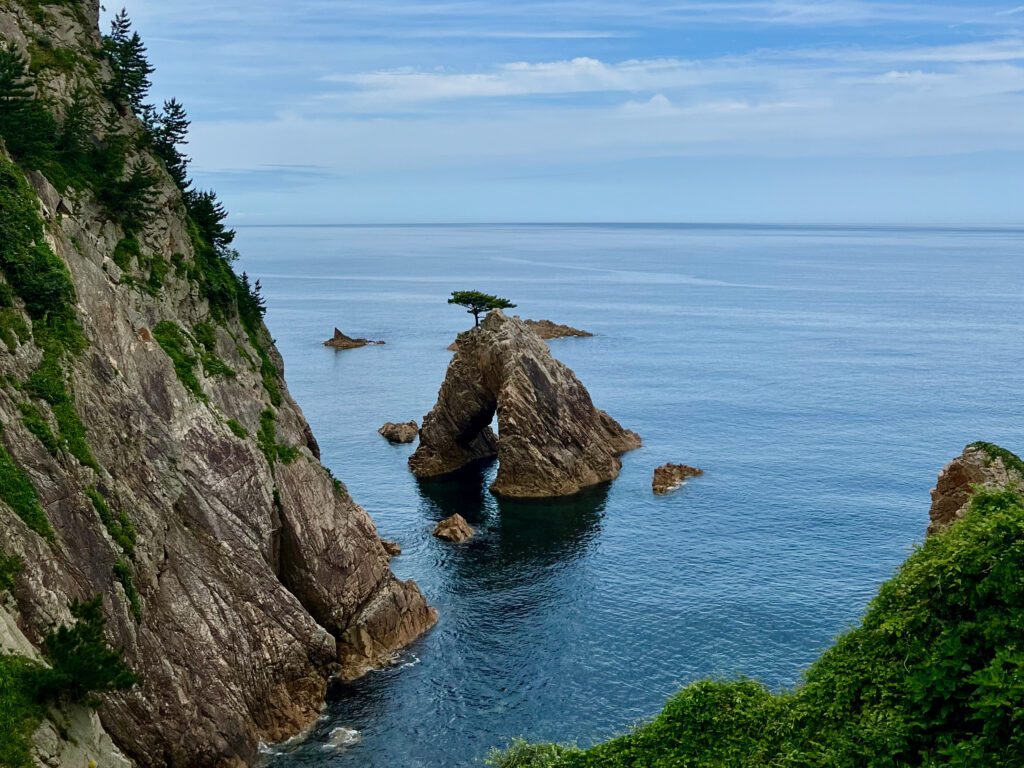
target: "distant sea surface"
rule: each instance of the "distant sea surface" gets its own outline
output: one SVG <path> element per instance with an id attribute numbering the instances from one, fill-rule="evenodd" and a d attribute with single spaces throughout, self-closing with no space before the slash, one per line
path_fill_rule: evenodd
<path id="1" fill-rule="evenodd" d="M 507 225 L 499 226 L 243 228 L 238 237 L 243 269 L 262 282 L 269 307 L 267 322 L 285 359 L 287 382 L 319 438 L 324 461 L 372 515 L 382 536 L 401 543 L 395 573 L 416 580 L 441 617 L 437 627 L 385 669 L 331 689 L 325 716 L 306 739 L 274 748 L 268 765 L 392 768 L 471 766 L 513 737 L 591 744 L 655 714 L 676 690 L 699 677 L 753 676 L 776 688 L 791 686 L 835 636 L 856 623 L 876 589 L 923 538 L 935 474 L 970 441 L 985 439 L 1024 451 L 1024 231 L 974 229 Z M 618 480 L 575 497 L 547 503 L 498 502 L 485 488 L 495 469 L 422 485 L 406 469 L 411 446 L 391 447 L 376 432 L 384 421 L 420 420 L 433 404 L 451 355 L 445 348 L 473 319 L 445 299 L 455 289 L 477 289 L 509 297 L 522 317 L 552 319 L 594 332 L 594 338 L 552 340 L 552 353 L 578 373 L 597 405 L 644 438 L 644 448 L 626 455 Z M 668 461 L 697 465 L 707 473 L 666 498 L 651 495 L 651 470 Z M 476 539 L 457 547 L 430 536 L 435 522 L 458 511 L 477 529 Z M 386 345 L 339 352 L 321 346 L 336 325 L 351 336 L 385 340 Z"/>

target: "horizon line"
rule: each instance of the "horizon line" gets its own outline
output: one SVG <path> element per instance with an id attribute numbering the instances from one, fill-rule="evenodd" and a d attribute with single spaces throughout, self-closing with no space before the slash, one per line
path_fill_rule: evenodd
<path id="1" fill-rule="evenodd" d="M 965 223 L 883 222 L 800 222 L 672 221 L 461 221 L 421 221 L 367 222 L 299 223 L 275 222 L 271 223 L 236 223 L 228 220 L 229 226 L 237 228 L 374 228 L 397 227 L 496 227 L 500 226 L 541 227 L 574 226 L 641 227 L 743 228 L 789 228 L 820 229 L 843 228 L 956 230 L 970 229 L 981 230 L 1015 230 L 1024 229 L 1024 223 Z"/>

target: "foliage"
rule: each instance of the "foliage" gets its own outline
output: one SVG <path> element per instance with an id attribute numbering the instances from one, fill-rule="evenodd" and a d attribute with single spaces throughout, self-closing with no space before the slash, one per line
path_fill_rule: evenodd
<path id="1" fill-rule="evenodd" d="M 137 159 L 126 167 L 124 174 L 107 179 L 105 184 L 96 189 L 97 198 L 111 217 L 128 233 L 134 233 L 140 230 L 154 211 L 157 187 L 160 179 L 146 160 Z"/>
<path id="2" fill-rule="evenodd" d="M 990 460 L 1001 459 L 1005 467 L 1009 470 L 1013 470 L 1024 476 L 1024 460 L 1012 452 L 998 445 L 989 442 L 979 441 L 971 444 L 969 447 L 979 449 L 985 452 Z"/>
<path id="3" fill-rule="evenodd" d="M 40 442 L 51 456 L 57 456 L 60 447 L 60 443 L 52 431 L 48 422 L 35 404 L 28 402 L 21 402 L 18 406 L 22 414 L 22 423 Z"/>
<path id="4" fill-rule="evenodd" d="M 140 622 L 142 618 L 141 602 L 139 594 L 134 584 L 131 567 L 130 563 L 123 559 L 119 559 L 115 564 L 113 570 L 115 578 L 121 583 L 130 606 L 133 615 L 137 622 Z"/>
<path id="5" fill-rule="evenodd" d="M 122 238 L 115 247 L 110 257 L 123 272 L 129 270 L 134 262 L 137 263 L 141 261 L 142 257 L 140 243 L 136 237 L 132 236 Z"/>
<path id="6" fill-rule="evenodd" d="M 697 682 L 682 690 L 653 721 L 624 736 L 586 750 L 559 746 L 514 744 L 507 752 L 492 754 L 489 764 L 503 768 L 627 768 L 691 767 L 695 768 L 856 767 L 937 766 L 1004 768 L 1021 765 L 1024 747 L 1024 496 L 1008 490 L 977 494 L 965 519 L 927 541 L 878 592 L 859 627 L 845 634 L 808 669 L 803 683 L 794 690 L 773 695 L 758 683 L 746 680 Z"/>
<path id="7" fill-rule="evenodd" d="M 276 435 L 275 414 L 271 409 L 265 409 L 260 415 L 260 426 L 256 436 L 258 445 L 271 466 L 278 461 L 284 464 L 288 464 L 296 460 L 300 454 L 298 448 L 278 443 Z"/>
<path id="8" fill-rule="evenodd" d="M 93 693 L 127 689 L 136 683 L 136 677 L 121 659 L 121 652 L 110 649 L 104 637 L 105 621 L 102 610 L 102 596 L 97 596 L 91 600 L 71 603 L 71 613 L 77 620 L 73 626 L 63 626 L 47 634 L 44 643 L 47 658 L 51 665 L 40 686 L 44 695 L 76 703 L 95 703 Z"/>
<path id="9" fill-rule="evenodd" d="M 17 576 L 23 569 L 23 564 L 20 558 L 15 555 L 8 555 L 0 549 L 0 592 L 12 590 L 15 584 L 15 580 Z"/>
<path id="10" fill-rule="evenodd" d="M 204 402 L 208 400 L 196 375 L 195 368 L 198 361 L 196 356 L 189 351 L 188 343 L 182 330 L 177 324 L 171 321 L 162 321 L 153 328 L 153 335 L 163 350 L 170 358 L 180 381 L 188 390 L 200 400 Z"/>
<path id="11" fill-rule="evenodd" d="M 88 487 L 85 491 L 110 536 L 129 558 L 133 558 L 137 537 L 133 523 L 123 511 L 115 514 L 102 494 L 94 487 Z"/>
<path id="12" fill-rule="evenodd" d="M 28 326 L 19 312 L 12 308 L 2 308 L 0 312 L 0 339 L 9 351 L 13 352 L 19 344 L 29 340 L 31 334 Z"/>
<path id="13" fill-rule="evenodd" d="M 185 193 L 191 183 L 188 177 L 189 158 L 180 151 L 179 147 L 186 145 L 190 122 L 184 107 L 178 100 L 173 98 L 164 102 L 163 109 L 159 114 L 152 108 L 147 109 L 143 117 L 151 139 L 153 151 L 163 162 L 168 172 L 179 188 Z"/>
<path id="14" fill-rule="evenodd" d="M 40 503 L 38 495 L 28 476 L 16 463 L 0 440 L 0 499 L 7 504 L 30 529 L 50 541 L 55 540 L 55 533 Z"/>
<path id="15" fill-rule="evenodd" d="M 46 710 L 38 696 L 38 682 L 47 671 L 43 665 L 21 656 L 0 653 L 0 765 L 16 768 L 35 768 L 36 764 L 32 756 L 31 738 Z"/>
<path id="16" fill-rule="evenodd" d="M 459 305 L 467 308 L 467 312 L 474 316 L 475 325 L 479 325 L 479 314 L 498 309 L 508 309 L 517 307 L 507 299 L 477 291 L 454 291 L 448 300 L 449 304 Z"/>
<path id="17" fill-rule="evenodd" d="M 244 439 L 248 437 L 248 434 L 244 427 L 236 420 L 232 418 L 227 421 L 227 425 L 234 435 L 240 439 Z"/>
<path id="18" fill-rule="evenodd" d="M 129 109 L 137 115 L 143 115 L 144 102 L 151 85 L 149 77 L 154 70 L 146 58 L 147 50 L 138 33 L 132 30 L 131 22 L 124 8 L 112 20 L 110 33 L 103 38 L 103 48 L 114 75 L 106 86 L 107 96 L 122 109 Z"/>

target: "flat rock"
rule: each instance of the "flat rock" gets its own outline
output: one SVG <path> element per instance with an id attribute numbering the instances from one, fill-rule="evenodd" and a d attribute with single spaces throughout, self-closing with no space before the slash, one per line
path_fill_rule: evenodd
<path id="1" fill-rule="evenodd" d="M 325 346 L 337 349 L 352 349 L 370 345 L 384 345 L 385 341 L 378 341 L 361 338 L 353 338 L 346 335 L 339 329 L 335 327 L 333 337 L 323 342 Z"/>
<path id="2" fill-rule="evenodd" d="M 655 494 L 664 494 L 682 486 L 687 478 L 703 475 L 703 470 L 688 465 L 667 463 L 655 469 L 653 473 L 652 488 Z"/>
<path id="3" fill-rule="evenodd" d="M 566 325 L 555 323 L 547 319 L 537 320 L 527 319 L 522 322 L 542 339 L 547 340 L 568 337 L 593 337 L 592 333 Z M 459 349 L 457 340 L 448 345 L 448 350 L 453 351 Z"/>
<path id="4" fill-rule="evenodd" d="M 418 447 L 409 460 L 411 470 L 421 479 L 446 474 L 479 459 L 497 457 L 501 464 L 491 490 L 498 494 L 515 497 L 554 497 L 572 494 L 590 486 L 616 478 L 621 468 L 620 454 L 641 446 L 640 436 L 622 427 L 605 412 L 595 407 L 586 389 L 569 368 L 552 357 L 546 343 L 521 320 L 495 310 L 479 326 L 458 336 L 458 352 L 452 358 L 435 406 L 424 418 Z M 496 412 L 498 419 L 498 437 L 489 427 Z"/>
<path id="5" fill-rule="evenodd" d="M 456 543 L 460 543 L 469 539 L 474 535 L 475 531 L 461 515 L 457 513 L 437 523 L 433 531 L 433 535 L 438 538 Z"/>
<path id="6" fill-rule="evenodd" d="M 400 423 L 388 422 L 379 428 L 378 432 L 391 443 L 406 444 L 414 441 L 418 433 L 418 426 L 415 420 L 408 421 L 410 422 Z"/>
<path id="7" fill-rule="evenodd" d="M 930 523 L 927 530 L 929 535 L 939 532 L 963 517 L 969 509 L 971 500 L 977 489 L 997 489 L 1012 487 L 1024 490 L 1024 463 L 1013 454 L 989 443 L 973 443 L 965 448 L 962 454 L 944 467 L 938 478 L 936 487 L 931 490 L 932 503 L 929 512 Z"/>

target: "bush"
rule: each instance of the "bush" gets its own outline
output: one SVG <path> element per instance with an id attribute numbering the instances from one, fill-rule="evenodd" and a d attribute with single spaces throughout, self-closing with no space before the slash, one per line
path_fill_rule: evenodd
<path id="1" fill-rule="evenodd" d="M 41 443 L 51 456 L 57 456 L 61 444 L 53 434 L 48 421 L 34 404 L 29 402 L 21 402 L 18 407 L 22 414 L 22 423 Z"/>
<path id="2" fill-rule="evenodd" d="M 102 494 L 94 486 L 85 490 L 104 526 L 114 541 L 130 558 L 134 558 L 134 552 L 137 539 L 137 534 L 131 521 L 123 511 L 117 514 L 110 508 Z"/>
<path id="3" fill-rule="evenodd" d="M 131 567 L 130 563 L 120 558 L 114 565 L 114 576 L 121 583 L 130 606 L 131 610 L 136 622 L 141 622 L 142 616 L 141 602 L 139 594 L 134 584 Z"/>
<path id="4" fill-rule="evenodd" d="M 300 454 L 299 448 L 277 443 L 276 437 L 275 414 L 271 409 L 265 409 L 260 415 L 260 425 L 257 435 L 257 442 L 266 459 L 271 466 L 278 461 L 284 464 L 288 464 L 296 460 Z"/>
<path id="5" fill-rule="evenodd" d="M 32 756 L 31 737 L 45 713 L 44 708 L 38 697 L 38 686 L 40 678 L 46 673 L 45 667 L 24 657 L 0 653 L 0 765 L 11 768 L 35 768 L 36 764 Z"/>
<path id="6" fill-rule="evenodd" d="M 197 358 L 188 348 L 188 343 L 181 329 L 176 323 L 169 321 L 162 321 L 153 328 L 153 336 L 164 351 L 170 358 L 174 366 L 177 376 L 186 389 L 204 403 L 208 400 L 195 373 Z"/>
<path id="7" fill-rule="evenodd" d="M 238 421 L 234 419 L 228 419 L 227 425 L 237 438 L 244 439 L 248 437 L 248 433 Z"/>
<path id="8" fill-rule="evenodd" d="M 506 752 L 492 754 L 490 763 L 501 768 L 617 768 L 723 768 L 904 766 L 1013 768 L 1024 758 L 1024 497 L 1014 491 L 978 493 L 965 519 L 927 540 L 880 590 L 859 627 L 845 634 L 808 669 L 803 682 L 794 690 L 773 695 L 754 681 L 697 682 L 682 690 L 653 721 L 624 736 L 586 750 L 548 745 L 532 746 L 516 743 Z"/>
<path id="9" fill-rule="evenodd" d="M 38 495 L 29 478 L 16 463 L 0 441 L 0 497 L 31 530 L 50 541 L 55 540 L 55 533 L 40 503 Z"/>

